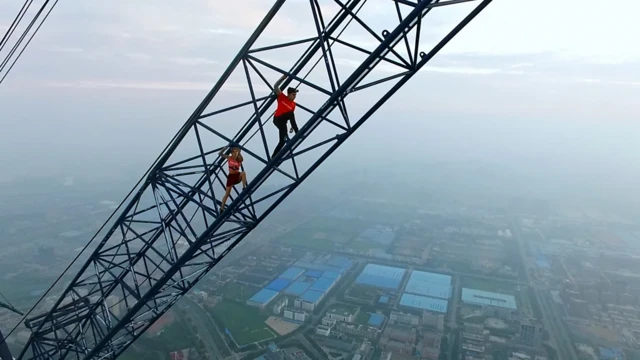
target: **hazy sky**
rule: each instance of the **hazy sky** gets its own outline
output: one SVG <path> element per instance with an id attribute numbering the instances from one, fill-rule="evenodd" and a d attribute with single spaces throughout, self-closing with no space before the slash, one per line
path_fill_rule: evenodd
<path id="1" fill-rule="evenodd" d="M 533 166 L 543 166 L 548 159 L 560 159 L 557 166 L 570 166 L 572 161 L 595 168 L 608 168 L 621 176 L 638 178 L 640 93 L 640 47 L 636 46 L 640 25 L 635 19 L 640 7 L 634 0 L 621 0 L 606 6 L 592 0 L 496 0 L 415 77 L 344 147 L 366 162 L 380 156 L 390 158 L 401 148 L 413 159 L 469 159 L 530 161 Z M 76 169 L 87 170 L 97 165 L 116 170 L 118 164 L 149 163 L 188 117 L 267 11 L 272 1 L 261 0 L 176 2 L 163 0 L 97 1 L 62 0 L 4 83 L 0 84 L 0 162 L 6 166 L 4 174 Z M 307 0 L 288 0 L 261 40 L 268 43 L 309 36 L 314 31 Z M 430 45 L 474 6 L 465 4 L 434 10 L 423 36 L 423 45 Z M 364 11 L 377 33 L 397 24 L 390 0 L 370 0 Z M 6 29 L 24 1 L 20 0 L 0 1 L 0 29 Z M 338 60 L 341 70 L 350 71 L 358 60 L 343 54 Z M 372 45 L 362 31 L 347 39 L 355 44 Z M 270 54 L 270 60 L 284 64 L 292 59 L 285 52 Z M 336 11 L 332 1 L 320 0 L 328 16 Z M 221 97 L 231 103 L 236 93 L 231 85 Z M 299 99 L 303 103 L 313 97 L 302 92 Z M 277 137 L 275 128 L 268 136 Z"/>

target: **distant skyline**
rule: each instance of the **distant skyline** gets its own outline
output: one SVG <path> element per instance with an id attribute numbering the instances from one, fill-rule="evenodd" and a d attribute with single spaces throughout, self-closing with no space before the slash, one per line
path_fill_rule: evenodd
<path id="1" fill-rule="evenodd" d="M 632 119 L 640 108 L 635 100 L 640 93 L 640 50 L 634 44 L 634 34 L 640 33 L 640 25 L 633 19 L 640 5 L 630 0 L 616 2 L 616 6 L 602 8 L 597 1 L 512 1 L 496 0 L 442 51 L 432 64 L 423 70 L 422 81 L 416 80 L 407 85 L 406 95 L 416 89 L 419 83 L 434 89 L 449 83 L 456 87 L 461 102 L 438 109 L 447 112 L 478 111 L 490 115 L 549 115 L 557 113 L 570 117 Z M 5 96 L 19 90 L 23 97 L 27 93 L 57 92 L 77 94 L 81 91 L 108 96 L 117 91 L 127 91 L 132 96 L 142 96 L 150 90 L 169 92 L 192 91 L 202 93 L 208 89 L 264 15 L 273 2 L 254 0 L 235 2 L 206 1 L 179 5 L 173 2 L 144 0 L 133 3 L 104 3 L 60 2 L 0 91 Z M 308 4 L 307 0 L 289 0 L 284 5 L 269 34 L 285 37 L 303 33 L 312 26 L 307 20 Z M 476 3 L 469 3 L 435 9 L 425 39 L 435 39 L 463 16 Z M 0 4 L 0 29 L 6 28 L 21 5 L 22 0 L 10 0 Z M 388 22 L 388 3 L 373 0 L 365 7 L 373 17 Z M 330 15 L 336 8 L 332 1 L 324 1 L 324 8 Z M 465 88 L 485 88 L 481 93 L 465 93 Z M 486 107 L 478 109 L 478 105 L 487 101 Z M 511 101 L 497 101 L 502 96 Z M 363 37 L 354 41 L 371 41 Z"/>
<path id="2" fill-rule="evenodd" d="M 611 181 L 631 184 L 640 180 L 640 148 L 636 139 L 640 126 L 640 49 L 634 45 L 634 34 L 640 33 L 640 25 L 633 18 L 640 6 L 632 1 L 618 1 L 615 6 L 602 6 L 594 1 L 516 1 L 496 0 L 413 79 L 334 155 L 335 164 L 357 160 L 359 168 L 399 158 L 409 166 L 431 161 L 471 161 L 503 164 L 506 168 L 548 172 L 555 168 L 609 186 Z M 135 164 L 150 164 L 206 93 L 273 2 L 258 0 L 223 2 L 215 0 L 181 4 L 167 1 L 142 0 L 133 2 L 60 2 L 0 89 L 0 123 L 0 163 L 6 165 L 3 177 L 44 173 L 90 173 L 101 167 L 100 173 L 116 173 Z M 309 30 L 309 19 L 295 14 L 309 12 L 307 0 L 288 0 L 267 36 L 291 37 Z M 434 9 L 425 42 L 440 36 L 475 3 Z M 20 0 L 0 2 L 0 29 L 6 29 L 22 4 Z M 372 26 L 386 27 L 382 21 L 393 21 L 385 10 L 391 2 L 370 0 L 369 16 L 382 19 Z M 329 12 L 334 1 L 320 1 Z M 348 59 L 343 59 L 343 68 L 348 68 Z M 360 37 L 353 42 L 371 41 Z"/>

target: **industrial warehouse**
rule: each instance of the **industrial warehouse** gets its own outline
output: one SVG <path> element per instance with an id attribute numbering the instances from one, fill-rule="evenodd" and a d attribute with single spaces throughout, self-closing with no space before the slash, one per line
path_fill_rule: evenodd
<path id="1" fill-rule="evenodd" d="M 352 289 L 352 293 L 358 292 L 363 294 L 354 296 L 363 298 L 370 297 L 375 294 L 361 288 L 365 287 L 376 289 L 375 293 L 378 297 L 378 302 L 382 304 L 392 304 L 393 298 L 400 307 L 404 307 L 408 310 L 412 309 L 447 314 L 448 302 L 452 295 L 451 276 L 415 270 L 411 271 L 404 289 L 400 291 L 401 286 L 408 271 L 405 269 L 375 264 L 367 264 L 355 281 L 355 286 L 360 288 Z"/>
<path id="2" fill-rule="evenodd" d="M 352 264 L 351 260 L 343 256 L 335 256 L 331 257 L 315 259 L 311 257 L 304 257 L 283 272 L 248 300 L 246 304 L 261 308 L 265 307 L 280 295 L 287 297 L 286 303 L 290 303 L 288 299 L 292 298 L 292 305 L 296 308 L 308 311 L 313 311 L 317 305 L 335 285 Z"/>
<path id="3" fill-rule="evenodd" d="M 456 278 L 451 275 L 427 271 L 413 266 L 394 266 L 387 262 L 373 262 L 357 257 L 281 247 L 263 250 L 258 257 L 251 255 L 235 265 L 226 268 L 214 282 L 225 294 L 225 298 L 204 300 L 214 306 L 213 312 L 225 328 L 226 340 L 240 347 L 272 341 L 295 332 L 302 334 L 322 348 L 343 356 L 356 353 L 367 359 L 371 357 L 375 348 L 385 356 L 415 354 L 422 359 L 437 359 L 442 351 L 449 351 L 450 346 L 442 350 L 440 342 L 457 318 L 464 318 L 460 343 L 461 353 L 471 357 L 482 354 L 490 345 L 473 337 L 479 326 L 486 330 L 508 334 L 515 346 L 537 346 L 541 327 L 533 321 L 522 322 L 519 315 L 520 300 L 506 285 L 477 278 Z"/>

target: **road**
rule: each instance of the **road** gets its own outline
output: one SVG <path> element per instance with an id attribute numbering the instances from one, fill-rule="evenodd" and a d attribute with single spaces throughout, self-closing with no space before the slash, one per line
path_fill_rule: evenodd
<path id="1" fill-rule="evenodd" d="M 205 321 L 211 321 L 215 328 L 215 325 L 204 309 L 201 308 L 198 304 L 194 302 L 186 296 L 184 298 L 188 306 L 182 307 L 187 315 L 193 322 L 199 336 L 202 340 L 205 346 L 205 348 L 209 356 L 208 359 L 220 360 L 224 359 L 223 355 L 219 351 L 216 343 Z"/>
<path id="2" fill-rule="evenodd" d="M 543 323 L 548 331 L 554 345 L 558 352 L 559 359 L 574 360 L 578 359 L 571 341 L 562 324 L 560 323 L 562 320 L 559 314 L 556 314 L 552 304 L 548 304 L 548 297 L 541 293 L 547 291 L 546 289 L 540 289 L 536 286 L 532 285 L 535 296 L 543 314 Z M 529 272 L 529 268 L 526 255 L 525 245 L 521 235 L 520 230 L 515 221 L 511 221 L 511 227 L 519 244 L 521 261 L 523 261 L 524 265 L 525 274 L 527 282 L 531 284 L 531 277 Z"/>
<path id="3" fill-rule="evenodd" d="M 545 315 L 549 314 L 549 321 L 554 328 L 554 332 L 556 336 L 560 336 L 559 338 L 555 338 L 558 346 L 559 354 L 558 353 L 560 359 L 578 359 L 578 358 L 569 336 L 565 330 L 564 320 L 562 319 L 562 315 L 557 312 L 555 307 L 550 298 L 548 292 L 541 294 L 536 289 L 536 296 L 543 312 Z"/>
<path id="4" fill-rule="evenodd" d="M 299 333 L 296 337 L 302 344 L 310 353 L 311 354 L 313 359 L 322 359 L 327 357 L 322 354 L 318 353 L 318 352 L 313 345 L 309 343 L 309 342 L 306 338 L 302 333 Z"/>
<path id="5" fill-rule="evenodd" d="M 166 354 L 160 351 L 156 350 L 147 349 L 143 349 L 139 347 L 134 343 L 130 346 L 136 351 L 139 352 L 150 351 L 154 353 L 157 357 L 158 360 L 165 360 L 166 358 Z"/>
<path id="6" fill-rule="evenodd" d="M 451 313 L 449 320 L 449 327 L 450 327 L 448 339 L 448 346 L 449 348 L 447 353 L 450 360 L 453 353 L 455 341 L 455 337 L 450 335 L 455 334 L 455 330 L 457 327 L 458 309 L 459 311 L 458 305 L 460 297 L 459 295 L 460 293 L 461 282 L 459 276 L 454 276 L 453 279 L 454 283 L 452 292 Z"/>
<path id="7" fill-rule="evenodd" d="M 461 281 L 459 276 L 454 276 L 453 279 L 452 295 L 451 310 L 451 315 L 449 319 L 449 326 L 454 330 L 457 326 L 457 322 L 458 306 L 460 298 L 459 294 L 460 294 Z"/>

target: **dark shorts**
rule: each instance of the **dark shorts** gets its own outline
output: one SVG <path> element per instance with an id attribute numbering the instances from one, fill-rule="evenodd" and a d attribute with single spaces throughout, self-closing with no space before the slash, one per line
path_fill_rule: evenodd
<path id="1" fill-rule="evenodd" d="M 239 184 L 241 181 L 241 173 L 237 172 L 239 173 L 229 174 L 227 178 L 226 186 L 229 187 Z"/>
<path id="2" fill-rule="evenodd" d="M 295 116 L 293 111 L 289 111 L 291 112 L 284 113 L 278 116 L 274 116 L 273 121 L 274 125 L 276 125 L 276 127 L 280 127 L 284 126 L 286 127 L 287 122 L 291 120 L 292 118 L 295 119 Z"/>

